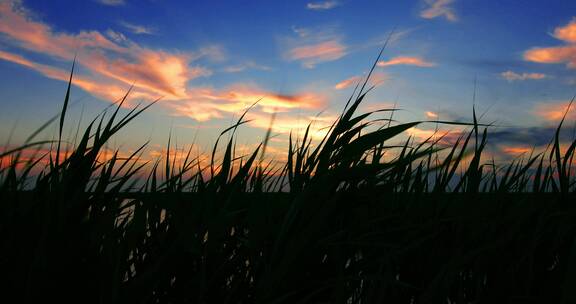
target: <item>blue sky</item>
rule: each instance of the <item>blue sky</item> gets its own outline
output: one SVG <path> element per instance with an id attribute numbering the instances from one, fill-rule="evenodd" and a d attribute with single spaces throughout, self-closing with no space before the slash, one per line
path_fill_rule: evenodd
<path id="1" fill-rule="evenodd" d="M 385 108 L 397 103 L 401 109 L 396 118 L 404 121 L 432 119 L 465 120 L 470 118 L 475 81 L 477 88 L 476 105 L 486 122 L 495 122 L 503 128 L 527 128 L 547 130 L 556 123 L 576 89 L 576 2 L 567 0 L 542 1 L 482 0 L 349 1 L 255 1 L 89 0 L 81 1 L 5 0 L 0 2 L 0 140 L 6 142 L 13 128 L 12 142 L 19 142 L 58 111 L 61 105 L 72 60 L 77 54 L 78 66 L 72 98 L 74 104 L 67 123 L 73 129 L 82 111 L 84 117 L 93 117 L 134 84 L 129 106 L 161 98 L 160 102 L 115 138 L 115 145 L 132 148 L 146 140 L 151 140 L 151 149 L 164 146 L 170 131 L 184 144 L 194 139 L 200 150 L 212 145 L 216 135 L 256 99 L 263 99 L 248 115 L 251 120 L 242 131 L 239 143 L 251 147 L 263 139 L 272 112 L 278 112 L 274 132 L 278 135 L 271 144 L 281 155 L 289 130 L 301 128 L 315 118 L 317 129 L 325 126 L 342 108 L 353 87 L 370 67 L 386 37 L 395 29 L 371 82 L 379 85 L 368 97 L 363 109 Z M 520 143 L 509 138 L 497 143 L 501 152 L 512 153 L 540 141 Z M 424 125 L 410 132 L 415 137 L 428 135 L 435 125 Z"/>

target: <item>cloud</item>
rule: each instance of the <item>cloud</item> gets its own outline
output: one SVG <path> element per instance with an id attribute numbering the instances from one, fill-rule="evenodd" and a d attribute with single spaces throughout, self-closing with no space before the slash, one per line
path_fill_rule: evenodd
<path id="1" fill-rule="evenodd" d="M 538 146 L 545 146 L 553 139 L 557 127 L 553 125 L 551 126 L 537 126 L 524 128 L 516 127 L 495 127 L 488 130 L 488 140 L 491 144 L 516 146 L 520 145 L 529 147 Z M 571 132 L 560 132 L 560 141 L 566 141 L 571 140 Z M 553 123 L 557 123 L 559 121 L 553 121 Z"/>
<path id="2" fill-rule="evenodd" d="M 337 116 L 326 115 L 322 116 L 318 116 L 304 115 L 300 117 L 293 115 L 287 115 L 279 113 L 276 117 L 272 126 L 272 132 L 284 135 L 292 133 L 294 141 L 298 137 L 302 137 L 308 125 L 311 124 L 311 127 L 308 136 L 315 140 L 320 140 L 328 133 L 330 124 L 337 119 Z M 251 119 L 249 125 L 256 128 L 267 129 L 270 127 L 270 114 L 266 115 L 259 113 L 248 113 L 248 119 Z"/>
<path id="3" fill-rule="evenodd" d="M 572 45 L 570 46 L 555 47 L 541 48 L 534 48 L 529 50 L 524 53 L 524 59 L 528 61 L 540 63 L 566 63 L 568 68 L 576 68 L 576 45 Z"/>
<path id="4" fill-rule="evenodd" d="M 40 73 L 49 78 L 68 82 L 69 66 L 77 52 L 77 62 L 78 66 L 72 83 L 95 96 L 110 101 L 115 101 L 124 95 L 130 86 L 134 85 L 129 99 L 150 100 L 162 97 L 162 105 L 171 110 L 173 114 L 192 118 L 201 121 L 222 117 L 226 114 L 236 114 L 244 110 L 257 100 L 261 99 L 256 108 L 260 113 L 275 112 L 286 112 L 293 109 L 316 110 L 325 105 L 327 99 L 323 95 L 309 91 L 281 94 L 270 92 L 255 85 L 245 84 L 236 84 L 223 89 L 215 89 L 208 87 L 191 86 L 190 82 L 197 78 L 211 75 L 212 71 L 196 63 L 200 58 L 215 60 L 223 60 L 224 54 L 220 47 L 210 46 L 187 52 L 161 50 L 141 46 L 118 33 L 110 30 L 104 33 L 96 31 L 81 31 L 77 33 L 56 32 L 50 25 L 33 19 L 20 2 L 14 1 L 0 2 L 0 42 L 16 52 L 0 51 L 0 59 L 24 66 Z M 247 63 L 246 67 L 263 69 L 263 66 Z M 36 56 L 27 59 L 28 53 Z"/>
<path id="5" fill-rule="evenodd" d="M 248 61 L 241 64 L 232 66 L 227 66 L 229 67 L 224 68 L 224 71 L 228 73 L 236 73 L 241 72 L 248 69 L 251 69 L 263 71 L 269 71 L 272 69 L 268 66 L 258 64 L 253 61 Z"/>
<path id="6" fill-rule="evenodd" d="M 284 112 L 294 109 L 318 109 L 326 104 L 326 98 L 322 95 L 311 92 L 302 92 L 295 94 L 280 94 L 266 91 L 254 85 L 241 84 L 237 84 L 221 90 L 217 90 L 209 87 L 199 88 L 189 88 L 190 97 L 188 99 L 168 104 L 174 111 L 175 115 L 189 117 L 201 121 L 206 121 L 213 118 L 221 118 L 223 113 L 241 113 L 247 108 L 255 102 L 259 100 L 256 108 L 263 112 Z"/>
<path id="7" fill-rule="evenodd" d="M 376 66 L 383 67 L 397 65 L 409 65 L 421 67 L 432 67 L 436 66 L 436 64 L 425 60 L 420 57 L 400 56 L 399 57 L 395 57 L 387 61 L 379 61 Z"/>
<path id="8" fill-rule="evenodd" d="M 134 84 L 134 96 L 163 96 L 168 100 L 187 98 L 187 83 L 196 78 L 211 75 L 211 70 L 191 63 L 202 57 L 220 57 L 218 48 L 209 47 L 193 52 L 171 52 L 143 47 L 112 31 L 108 31 L 105 35 L 97 31 L 81 31 L 75 34 L 54 31 L 49 25 L 33 19 L 26 9 L 22 7 L 20 1 L 5 1 L 0 4 L 0 29 L 1 39 L 5 45 L 41 55 L 57 62 L 71 62 L 77 52 L 78 63 L 84 68 L 74 83 L 96 96 L 109 95 L 108 93 L 98 92 L 103 86 L 107 87 L 124 88 Z M 3 59 L 27 66 L 51 78 L 66 80 L 57 69 L 25 59 L 4 54 Z M 123 94 L 111 99 L 114 100 Z"/>
<path id="9" fill-rule="evenodd" d="M 454 22 L 458 20 L 458 18 L 454 10 L 450 5 L 455 1 L 453 0 L 425 0 L 427 7 L 419 13 L 421 17 L 427 19 L 432 19 L 440 17 L 444 17 L 448 21 Z"/>
<path id="10" fill-rule="evenodd" d="M 547 78 L 548 76 L 544 74 L 540 73 L 525 73 L 519 74 L 509 70 L 510 71 L 503 72 L 499 75 L 503 78 L 510 82 L 516 81 L 533 80 L 539 80 Z"/>
<path id="11" fill-rule="evenodd" d="M 432 119 L 437 119 L 439 117 L 438 113 L 433 112 L 429 111 L 426 111 L 425 114 L 427 118 Z"/>
<path id="12" fill-rule="evenodd" d="M 536 47 L 526 51 L 523 56 L 526 61 L 550 64 L 565 63 L 568 68 L 576 68 L 576 17 L 568 24 L 564 26 L 556 28 L 553 34 L 554 37 L 559 40 L 565 42 L 565 45 L 553 47 Z"/>
<path id="13" fill-rule="evenodd" d="M 296 47 L 288 51 L 287 56 L 289 60 L 294 60 L 301 61 L 303 66 L 307 68 L 313 68 L 319 63 L 337 60 L 346 55 L 346 47 L 337 39 L 326 41 L 320 43 Z"/>
<path id="14" fill-rule="evenodd" d="M 555 29 L 553 36 L 558 39 L 568 43 L 576 43 L 576 18 L 574 18 L 570 23 L 563 27 L 559 27 Z"/>
<path id="15" fill-rule="evenodd" d="M 324 98 L 320 95 L 308 92 L 291 95 L 266 92 L 260 89 L 248 86 L 236 86 L 238 87 L 208 95 L 205 97 L 215 100 L 234 101 L 234 109 L 228 110 L 231 112 L 236 112 L 239 105 L 242 105 L 243 108 L 259 100 L 258 106 L 268 109 L 275 109 L 279 111 L 296 108 L 302 108 L 315 109 L 324 103 Z M 223 106 L 220 106 L 221 109 L 227 109 Z"/>
<path id="16" fill-rule="evenodd" d="M 513 155 L 523 154 L 527 154 L 534 150 L 532 148 L 524 146 L 503 146 L 499 148 L 503 153 Z"/>
<path id="17" fill-rule="evenodd" d="M 574 103 L 568 110 L 569 102 L 545 102 L 543 103 L 537 104 L 534 108 L 533 112 L 536 116 L 548 121 L 553 122 L 559 122 L 562 118 L 567 112 L 567 119 L 571 120 L 576 119 L 576 112 Z"/>
<path id="18" fill-rule="evenodd" d="M 118 43 L 122 43 L 127 41 L 128 39 L 121 33 L 108 29 L 106 32 L 107 36 L 115 42 Z"/>
<path id="19" fill-rule="evenodd" d="M 440 144 L 447 145 L 452 145 L 456 142 L 458 138 L 462 136 L 463 132 L 464 131 L 456 129 L 450 130 L 439 130 L 423 129 L 416 127 L 412 127 L 412 128 L 405 130 L 408 135 L 421 141 L 427 140 L 436 141 Z"/>
<path id="20" fill-rule="evenodd" d="M 308 29 L 300 27 L 292 26 L 292 31 L 299 36 L 299 37 L 304 38 L 308 37 L 310 35 L 310 31 Z"/>
<path id="21" fill-rule="evenodd" d="M 349 78 L 342 81 L 338 83 L 334 86 L 334 89 L 339 90 L 345 89 L 349 87 L 354 86 L 357 84 L 362 82 L 365 78 L 366 77 L 360 76 L 353 76 Z M 369 80 L 369 84 L 375 86 L 379 85 L 384 82 L 389 78 L 387 74 L 379 72 L 374 72 L 371 76 Z"/>
<path id="22" fill-rule="evenodd" d="M 311 28 L 296 27 L 292 26 L 293 35 L 280 38 L 280 49 L 284 50 L 282 55 L 285 60 L 292 61 L 299 61 L 304 68 L 313 68 L 318 64 L 337 60 L 343 57 L 349 53 L 349 49 L 342 41 L 342 37 L 338 28 L 331 26 L 326 26 Z"/>
<path id="23" fill-rule="evenodd" d="M 123 0 L 95 0 L 99 3 L 104 5 L 113 6 L 118 6 L 125 5 L 125 1 Z"/>
<path id="24" fill-rule="evenodd" d="M 310 10 L 323 11 L 332 9 L 340 5 L 340 3 L 336 1 L 324 1 L 322 2 L 313 2 L 307 3 L 307 4 L 306 8 Z"/>
<path id="25" fill-rule="evenodd" d="M 101 80 L 99 81 L 92 78 L 77 74 L 75 74 L 73 84 L 98 97 L 107 100 L 116 100 L 124 95 L 129 87 L 128 85 L 120 85 L 116 83 L 107 82 Z M 0 51 L 0 59 L 25 66 L 40 73 L 49 78 L 68 82 L 69 78 L 70 72 L 65 70 L 52 67 L 47 65 L 36 63 L 26 59 L 22 56 L 2 51 Z M 135 98 L 155 99 L 157 96 L 141 91 L 135 91 L 131 96 Z"/>
<path id="26" fill-rule="evenodd" d="M 149 34 L 147 35 L 155 34 L 156 30 L 150 27 L 147 27 L 142 25 L 138 25 L 131 23 L 123 21 L 121 21 L 120 24 L 132 33 L 135 34 Z"/>
<path id="27" fill-rule="evenodd" d="M 341 90 L 347 88 L 351 86 L 354 86 L 359 83 L 362 79 L 362 77 L 358 76 L 354 76 L 337 83 L 334 87 L 334 89 L 339 90 Z"/>

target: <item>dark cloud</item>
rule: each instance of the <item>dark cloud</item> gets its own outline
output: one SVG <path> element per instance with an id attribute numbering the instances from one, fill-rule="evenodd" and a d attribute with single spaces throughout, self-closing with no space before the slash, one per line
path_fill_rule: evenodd
<path id="1" fill-rule="evenodd" d="M 556 127 L 541 126 L 539 127 L 520 128 L 516 127 L 508 128 L 499 127 L 489 128 L 488 133 L 488 141 L 493 144 L 519 144 L 527 146 L 543 146 L 548 144 L 554 139 L 554 135 L 556 131 Z M 568 127 L 564 127 L 560 133 L 560 141 L 570 141 L 574 140 L 574 134 L 575 136 L 574 128 Z"/>

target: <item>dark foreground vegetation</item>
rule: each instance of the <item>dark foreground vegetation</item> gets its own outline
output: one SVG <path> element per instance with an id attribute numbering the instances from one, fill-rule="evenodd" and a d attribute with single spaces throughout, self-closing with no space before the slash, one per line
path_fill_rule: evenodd
<path id="1" fill-rule="evenodd" d="M 576 303 L 576 207 L 573 165 L 575 141 L 566 149 L 560 149 L 561 123 L 547 151 L 505 164 L 488 163 L 481 157 L 489 137 L 487 127 L 477 122 L 475 113 L 468 133 L 462 135 L 452 146 L 442 149 L 438 139 L 394 145 L 394 138 L 420 122 L 402 124 L 390 123 L 377 128 L 368 120 L 371 113 L 354 114 L 367 91 L 362 84 L 322 142 L 312 143 L 307 135 L 289 142 L 287 163 L 280 167 L 261 160 L 267 141 L 250 155 L 234 156 L 234 135 L 244 118 L 221 134 L 228 136 L 228 143 L 216 142 L 209 166 L 201 166 L 200 159 L 191 155 L 178 162 L 167 153 L 165 159 L 147 165 L 139 161 L 140 149 L 129 157 L 100 158 L 107 141 L 146 108 L 120 115 L 121 99 L 116 110 L 93 120 L 71 152 L 63 154 L 61 137 L 69 96 L 69 87 L 60 118 L 59 140 L 50 143 L 55 153 L 24 159 L 21 151 L 47 143 L 29 141 L 21 147 L 0 153 L 4 166 L 0 168 L 0 296 L 20 302 L 129 303 Z M 30 174 L 43 160 L 49 162 L 40 174 Z M 137 180 L 146 171 L 147 179 Z"/>

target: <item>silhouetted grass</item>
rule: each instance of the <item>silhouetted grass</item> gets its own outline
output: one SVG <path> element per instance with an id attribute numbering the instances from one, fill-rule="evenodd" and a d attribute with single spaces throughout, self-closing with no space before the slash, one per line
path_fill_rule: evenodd
<path id="1" fill-rule="evenodd" d="M 576 302 L 576 210 L 574 202 L 575 179 L 572 167 L 576 140 L 564 152 L 560 149 L 561 122 L 547 151 L 505 164 L 486 163 L 482 158 L 489 137 L 488 126 L 478 123 L 475 112 L 469 130 L 447 149 L 442 149 L 437 137 L 418 143 L 409 138 L 401 146 L 391 142 L 408 129 L 425 122 L 393 123 L 371 130 L 370 113 L 354 114 L 370 89 L 359 85 L 343 112 L 320 142 L 313 144 L 307 128 L 302 139 L 289 138 L 287 163 L 276 168 L 257 156 L 264 151 L 269 137 L 249 155 L 237 158 L 234 147 L 237 129 L 245 123 L 244 116 L 218 136 L 208 166 L 189 150 L 184 159 L 175 160 L 169 139 L 165 159 L 148 164 L 139 158 L 144 145 L 127 157 L 119 157 L 118 151 L 108 158 L 101 156 L 108 140 L 149 106 L 132 109 L 120 118 L 120 109 L 128 95 L 121 99 L 112 113 L 103 113 L 91 121 L 75 146 L 67 153 L 61 152 L 62 134 L 72 80 L 71 76 L 60 118 L 59 135 L 55 142 L 32 141 L 57 116 L 34 133 L 23 146 L 0 153 L 0 236 L 0 288 L 5 299 L 91 303 L 497 303 L 572 303 Z M 47 145 L 56 146 L 55 152 L 22 158 L 22 150 Z M 46 160 L 47 166 L 38 174 L 30 174 Z M 221 156 L 217 151 L 221 144 L 226 146 Z"/>

